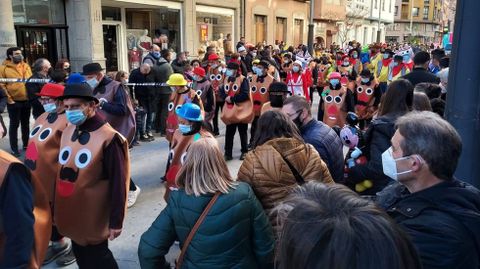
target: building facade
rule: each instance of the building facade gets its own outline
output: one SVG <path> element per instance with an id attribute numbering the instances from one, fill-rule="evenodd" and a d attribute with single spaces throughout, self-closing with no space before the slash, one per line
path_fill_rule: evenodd
<path id="1" fill-rule="evenodd" d="M 346 0 L 314 0 L 314 37 L 319 38 L 321 43 L 327 48 L 334 42 L 339 43 L 339 36 L 341 29 L 342 22 L 346 20 Z"/>
<path id="2" fill-rule="evenodd" d="M 305 1 L 287 0 L 258 0 L 254 1 L 245 1 L 244 34 L 246 41 L 255 44 L 266 42 L 268 44 L 274 44 L 276 40 L 279 42 L 284 41 L 286 44 L 296 46 L 300 44 L 306 44 L 308 36 L 309 3 Z"/>
<path id="3" fill-rule="evenodd" d="M 2 28 L 0 32 L 0 54 L 12 45 L 22 47 L 29 63 L 40 57 L 49 58 L 53 63 L 62 58 L 68 58 L 71 62 L 73 71 L 79 71 L 84 64 L 97 61 L 109 71 L 128 70 L 138 66 L 139 60 L 154 44 L 176 51 L 189 51 L 191 56 L 197 55 L 197 49 L 213 44 L 222 49 L 224 36 L 231 34 L 233 40 L 238 40 L 241 34 L 240 17 L 242 13 L 240 0 L 191 0 L 173 1 L 151 0 L 1 0 L 0 4 Z"/>
<path id="4" fill-rule="evenodd" d="M 393 42 L 412 42 L 428 44 L 429 43 L 440 43 L 442 35 L 442 8 L 443 0 L 396 0 L 395 7 L 395 22 L 387 28 L 387 35 L 386 40 Z"/>

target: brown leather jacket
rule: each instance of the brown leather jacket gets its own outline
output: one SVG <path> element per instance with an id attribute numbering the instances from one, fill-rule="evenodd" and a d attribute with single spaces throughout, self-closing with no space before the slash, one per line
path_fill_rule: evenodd
<path id="1" fill-rule="evenodd" d="M 253 189 L 256 195 L 270 219 L 272 225 L 275 229 L 277 225 L 276 215 L 273 211 L 273 208 L 286 198 L 292 189 L 298 186 L 297 182 L 291 170 L 283 158 L 286 158 L 297 170 L 301 175 L 305 181 L 316 180 L 328 184 L 333 183 L 333 180 L 328 170 L 327 166 L 320 157 L 318 153 L 312 145 L 306 144 L 294 138 L 275 138 L 257 147 L 246 155 L 246 157 L 240 168 L 237 176 L 239 181 L 243 181 L 249 184 Z"/>

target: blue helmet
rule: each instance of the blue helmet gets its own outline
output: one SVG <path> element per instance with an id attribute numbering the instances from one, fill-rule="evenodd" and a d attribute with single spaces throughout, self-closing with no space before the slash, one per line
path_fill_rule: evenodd
<path id="1" fill-rule="evenodd" d="M 203 117 L 202 115 L 201 108 L 197 105 L 193 103 L 186 103 L 176 109 L 175 113 L 179 116 L 190 121 L 203 121 Z"/>

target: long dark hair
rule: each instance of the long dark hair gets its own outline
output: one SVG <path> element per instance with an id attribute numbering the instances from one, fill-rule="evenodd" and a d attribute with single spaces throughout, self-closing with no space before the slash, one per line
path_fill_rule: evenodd
<path id="1" fill-rule="evenodd" d="M 253 148 L 259 146 L 272 139 L 277 138 L 283 137 L 290 138 L 295 138 L 303 142 L 303 140 L 300 134 L 298 129 L 295 125 L 284 113 L 277 111 L 268 111 L 263 114 L 259 117 L 257 124 L 257 128 L 255 132 L 255 136 L 253 142 Z"/>
<path id="2" fill-rule="evenodd" d="M 412 84 L 407 80 L 403 79 L 398 79 L 400 80 L 393 81 L 388 87 L 387 91 L 382 97 L 378 114 L 379 116 L 383 116 L 388 114 L 393 115 L 402 115 L 407 113 L 412 110 L 413 100 L 413 96 L 414 88 Z"/>

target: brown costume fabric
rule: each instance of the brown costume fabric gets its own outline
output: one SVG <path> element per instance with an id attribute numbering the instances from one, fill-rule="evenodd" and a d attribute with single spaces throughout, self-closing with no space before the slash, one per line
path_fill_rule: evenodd
<path id="1" fill-rule="evenodd" d="M 328 85 L 327 80 L 328 71 L 330 67 L 330 65 L 329 64 L 325 65 L 323 64 L 319 64 L 319 65 L 317 68 L 318 73 L 317 80 L 317 87 L 318 87 L 322 88 Z"/>
<path id="2" fill-rule="evenodd" d="M 271 83 L 274 82 L 274 78 L 270 75 L 267 74 L 262 82 L 258 81 L 258 77 L 259 76 L 255 75 L 251 78 L 250 87 L 250 88 L 252 95 L 254 114 L 256 116 L 260 116 L 262 107 L 266 102 L 269 102 L 269 94 L 268 89 Z"/>
<path id="3" fill-rule="evenodd" d="M 166 139 L 171 143 L 174 134 L 178 127 L 178 120 L 176 115 L 175 110 L 180 107 L 185 103 L 193 103 L 199 105 L 201 109 L 203 115 L 205 114 L 202 101 L 195 91 L 193 89 L 189 89 L 184 93 L 180 94 L 175 91 L 171 94 L 170 99 L 168 106 L 168 113 L 166 123 Z"/>
<path id="4" fill-rule="evenodd" d="M 106 123 L 95 131 L 79 133 L 74 125 L 69 125 L 64 131 L 61 142 L 59 160 L 61 166 L 57 180 L 54 214 L 55 222 L 60 233 L 70 238 L 78 244 L 83 246 L 88 245 L 98 244 L 106 240 L 109 236 L 110 202 L 109 184 L 111 179 L 105 178 L 103 168 L 103 159 L 109 156 L 103 156 L 104 150 L 111 142 L 116 135 L 123 141 L 124 152 L 128 152 L 128 145 L 126 139 Z M 128 190 L 130 170 L 126 174 L 126 189 Z M 128 153 L 125 162 L 125 167 L 129 168 Z M 84 138 L 88 135 L 89 139 Z"/>
<path id="5" fill-rule="evenodd" d="M 209 91 L 211 91 L 211 82 L 208 80 L 203 81 L 205 82 L 199 83 L 195 83 L 194 89 L 202 101 L 202 104 L 204 105 L 204 109 L 207 104 L 207 96 L 209 95 Z M 215 94 L 214 95 L 214 99 L 212 104 L 208 104 L 210 105 L 210 112 L 205 112 L 204 122 L 210 122 L 213 120 L 215 113 L 215 107 L 216 103 Z"/>
<path id="6" fill-rule="evenodd" d="M 98 113 L 105 117 L 106 121 L 117 131 L 125 137 L 129 142 L 132 141 L 135 133 L 135 115 L 132 103 L 129 97 L 127 92 L 125 91 L 125 98 L 124 102 L 127 106 L 127 114 L 123 116 L 118 116 L 108 113 L 101 109 L 97 109 Z M 124 89 L 120 82 L 116 81 L 112 81 L 105 86 L 105 91 L 103 94 L 98 92 L 95 96 L 97 99 L 104 98 L 106 99 L 108 103 L 112 103 L 117 90 L 124 90 Z"/>
<path id="7" fill-rule="evenodd" d="M 215 94 L 215 98 L 217 102 L 222 102 L 224 101 L 221 97 L 219 93 L 219 89 L 222 82 L 224 78 L 223 74 L 219 71 L 219 68 L 222 66 L 220 66 L 214 69 L 209 69 L 211 70 L 209 76 L 208 74 L 208 78 L 211 83 L 212 89 L 213 89 Z"/>
<path id="8" fill-rule="evenodd" d="M 58 171 L 59 170 L 58 155 L 60 148 L 60 143 L 62 134 L 68 123 L 65 114 L 50 113 L 43 113 L 35 122 L 31 130 L 25 160 L 25 166 L 29 168 L 31 172 L 39 181 L 41 183 L 47 194 L 50 204 L 53 205 L 55 190 L 55 184 Z"/>
<path id="9" fill-rule="evenodd" d="M 366 119 L 371 119 L 378 108 L 373 106 L 376 100 L 374 94 L 375 89 L 378 84 L 377 80 L 370 81 L 370 85 L 361 85 L 361 77 L 359 77 L 356 82 L 357 84 L 356 92 L 357 96 L 357 103 L 355 107 L 356 113 L 361 120 Z M 359 104 L 358 101 L 362 101 L 368 104 L 367 105 Z"/>
<path id="10" fill-rule="evenodd" d="M 225 103 L 221 115 L 221 119 L 226 125 L 233 124 L 237 124 L 241 123 L 246 124 L 251 123 L 255 115 L 253 109 L 252 94 L 249 88 L 249 97 L 246 101 L 239 103 Z M 226 95 L 232 97 L 238 94 L 241 90 L 240 88 L 242 83 L 245 77 L 241 75 L 233 82 L 228 82 L 228 78 L 224 78 L 224 88 Z"/>
<path id="11" fill-rule="evenodd" d="M 32 249 L 32 256 L 28 268 L 31 269 L 36 269 L 41 267 L 46 253 L 50 238 L 52 221 L 50 208 L 46 194 L 43 188 L 34 175 L 32 175 L 31 180 L 34 197 L 33 196 L 34 208 L 33 213 L 35 220 L 34 227 L 34 249 Z M 22 164 L 19 160 L 2 150 L 0 150 L 0 187 L 1 187 L 12 163 Z M 3 254 L 5 239 L 5 234 L 0 230 L 0 255 Z"/>
<path id="12" fill-rule="evenodd" d="M 297 170 L 306 181 L 316 180 L 328 184 L 334 183 L 327 166 L 320 157 L 317 151 L 310 145 L 302 142 L 294 138 L 275 138 L 257 147 L 248 153 L 239 170 L 237 177 L 239 181 L 243 181 L 249 184 L 253 189 L 270 219 L 272 226 L 277 229 L 276 215 L 272 213 L 274 208 L 287 197 L 292 189 L 298 186 L 297 182 L 291 170 L 283 158 L 286 158 Z"/>
<path id="13" fill-rule="evenodd" d="M 170 150 L 167 162 L 168 162 L 168 170 L 166 174 L 166 191 L 164 197 L 167 202 L 170 191 L 177 189 L 175 181 L 176 177 L 184 162 L 186 158 L 188 149 L 191 144 L 201 138 L 213 138 L 212 134 L 202 129 L 201 128 L 200 132 L 195 134 L 186 136 L 181 134 L 179 130 L 176 130 L 171 141 Z"/>
<path id="14" fill-rule="evenodd" d="M 347 89 L 343 86 L 338 90 L 330 90 L 330 86 L 326 86 L 321 94 L 323 101 L 322 108 L 324 112 L 323 121 L 326 124 L 331 127 L 338 125 L 341 129 L 345 124 L 347 111 L 346 106 L 345 100 L 347 92 L 346 93 Z"/>

